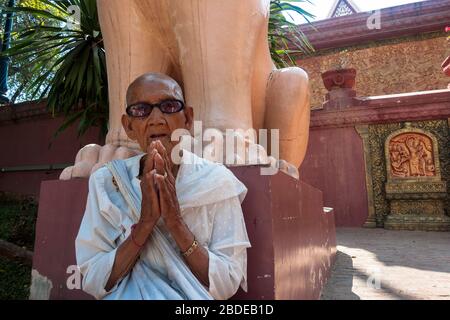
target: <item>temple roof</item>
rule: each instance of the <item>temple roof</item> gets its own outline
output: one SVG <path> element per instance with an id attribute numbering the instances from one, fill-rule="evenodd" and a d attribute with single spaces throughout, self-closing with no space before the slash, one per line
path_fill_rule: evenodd
<path id="1" fill-rule="evenodd" d="M 334 48 L 344 48 L 356 45 L 367 44 L 379 41 L 439 32 L 445 35 L 444 31 L 450 20 L 450 1 L 434 0 L 428 0 L 420 2 L 410 3 L 398 6 L 380 9 L 380 14 L 382 17 L 382 28 L 373 30 L 367 28 L 367 23 L 373 12 L 362 12 L 340 17 L 336 17 L 304 24 L 297 26 L 305 35 L 316 50 L 322 50 Z M 291 49 L 296 50 L 293 46 Z"/>

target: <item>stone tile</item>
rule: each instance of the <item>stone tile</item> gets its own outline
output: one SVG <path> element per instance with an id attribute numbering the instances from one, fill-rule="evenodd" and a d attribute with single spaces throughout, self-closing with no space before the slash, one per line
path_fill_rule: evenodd
<path id="1" fill-rule="evenodd" d="M 323 291 L 321 299 L 326 300 L 381 300 L 437 299 L 450 300 L 450 232 L 393 231 L 381 229 L 371 229 L 339 228 L 337 232 L 338 253 L 336 262 L 330 279 Z"/>

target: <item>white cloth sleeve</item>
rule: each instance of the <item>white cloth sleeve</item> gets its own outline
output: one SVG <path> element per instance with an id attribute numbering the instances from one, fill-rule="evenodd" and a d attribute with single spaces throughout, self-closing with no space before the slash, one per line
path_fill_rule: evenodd
<path id="1" fill-rule="evenodd" d="M 237 196 L 212 205 L 214 216 L 213 226 L 210 241 L 207 249 L 209 256 L 209 292 L 214 299 L 221 300 L 229 299 L 236 293 L 240 285 L 247 291 L 247 255 L 246 248 L 251 247 L 246 230 L 244 219 L 239 198 Z"/>
<path id="2" fill-rule="evenodd" d="M 102 173 L 99 169 L 89 180 L 89 191 L 85 213 L 75 243 L 77 263 L 83 276 L 82 289 L 97 299 L 101 299 L 111 292 L 115 290 L 120 281 L 108 292 L 104 289 L 108 281 L 114 262 L 117 249 L 116 240 L 121 235 L 120 222 L 120 212 L 118 208 L 113 205 L 109 198 L 105 189 L 105 179 Z"/>

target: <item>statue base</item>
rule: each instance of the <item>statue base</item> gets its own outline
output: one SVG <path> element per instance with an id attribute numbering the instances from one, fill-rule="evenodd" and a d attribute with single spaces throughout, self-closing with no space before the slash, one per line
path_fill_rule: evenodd
<path id="1" fill-rule="evenodd" d="M 322 289 L 329 277 L 336 253 L 336 239 L 333 211 L 325 213 L 323 207 L 322 192 L 283 173 L 272 176 L 260 176 L 260 166 L 231 168 L 233 172 L 249 189 L 243 208 L 247 228 L 252 247 L 248 251 L 248 293 L 240 289 L 232 299 L 318 299 Z M 30 299 L 93 299 L 80 289 L 81 279 L 75 268 L 76 263 L 74 242 L 84 213 L 88 188 L 88 179 L 77 179 L 66 181 L 44 181 L 41 186 L 34 255 Z"/>

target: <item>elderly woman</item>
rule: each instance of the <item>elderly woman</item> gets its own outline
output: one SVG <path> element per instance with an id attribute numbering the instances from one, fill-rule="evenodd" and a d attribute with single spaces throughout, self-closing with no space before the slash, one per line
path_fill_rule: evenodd
<path id="1" fill-rule="evenodd" d="M 161 74 L 151 73 L 137 78 L 128 88 L 126 114 L 122 118 L 122 124 L 129 138 L 137 141 L 144 154 L 125 160 L 114 160 L 95 172 L 90 178 L 87 205 L 76 241 L 77 262 L 83 275 L 83 290 L 99 299 L 227 299 L 234 295 L 240 286 L 246 291 L 247 248 L 250 247 L 242 212 L 241 203 L 247 191 L 244 185 L 224 166 L 210 162 L 184 150 L 179 165 L 174 164 L 170 156 L 176 142 L 171 141 L 171 133 L 177 129 L 190 129 L 193 122 L 193 108 L 185 106 L 181 88 L 172 78 Z"/>

